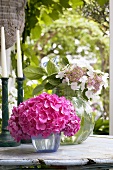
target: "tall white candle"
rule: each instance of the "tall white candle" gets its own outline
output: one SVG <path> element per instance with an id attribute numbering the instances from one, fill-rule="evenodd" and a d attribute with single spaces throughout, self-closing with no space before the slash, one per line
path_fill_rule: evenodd
<path id="1" fill-rule="evenodd" d="M 20 45 L 20 37 L 19 30 L 17 30 L 16 34 L 17 32 L 17 74 L 19 78 L 22 78 L 23 77 L 22 64 L 21 50 Z"/>
<path id="2" fill-rule="evenodd" d="M 6 55 L 5 42 L 5 38 L 4 27 L 1 27 L 1 60 L 2 72 L 2 76 L 3 78 L 7 78 L 8 76 L 7 72 L 7 68 Z"/>

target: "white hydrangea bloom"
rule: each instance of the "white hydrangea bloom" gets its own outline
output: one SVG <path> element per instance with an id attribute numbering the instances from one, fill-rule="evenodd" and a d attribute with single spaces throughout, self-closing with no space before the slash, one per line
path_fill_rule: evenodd
<path id="1" fill-rule="evenodd" d="M 60 71 L 56 76 L 56 78 L 58 78 L 62 79 L 64 76 L 65 71 L 64 73 L 64 71 Z"/>
<path id="2" fill-rule="evenodd" d="M 8 96 L 9 104 L 11 103 L 11 104 L 15 103 L 16 100 L 14 96 L 10 95 Z"/>
<path id="3" fill-rule="evenodd" d="M 76 64 L 72 64 L 70 70 L 73 70 L 77 65 L 78 67 L 77 63 Z"/>
<path id="4" fill-rule="evenodd" d="M 17 97 L 17 89 L 15 87 L 11 87 L 10 92 L 11 95 L 15 97 Z"/>
<path id="5" fill-rule="evenodd" d="M 66 84 L 70 85 L 68 77 L 67 77 L 61 81 L 63 82 L 61 83 L 68 83 Z"/>
<path id="6" fill-rule="evenodd" d="M 94 76 L 93 70 L 91 69 L 87 72 L 87 76 L 88 75 L 93 78 Z"/>
<path id="7" fill-rule="evenodd" d="M 108 87 L 108 81 L 107 81 L 109 77 L 108 74 L 109 73 L 104 73 L 103 77 L 102 75 L 103 84 L 105 88 Z"/>
<path id="8" fill-rule="evenodd" d="M 86 95 L 88 99 L 92 98 L 94 94 L 93 93 L 91 90 L 89 90 L 85 92 L 85 96 Z"/>
<path id="9" fill-rule="evenodd" d="M 82 92 L 85 88 L 85 84 L 87 81 L 87 76 L 84 76 L 79 79 L 79 81 L 81 82 L 81 86 L 80 84 L 81 88 Z"/>
<path id="10" fill-rule="evenodd" d="M 74 90 L 78 90 L 79 86 L 78 86 L 77 82 L 72 82 L 71 85 L 71 89 Z"/>
<path id="11" fill-rule="evenodd" d="M 92 98 L 92 102 L 95 103 L 99 101 L 100 97 L 97 93 L 95 94 L 93 94 Z"/>

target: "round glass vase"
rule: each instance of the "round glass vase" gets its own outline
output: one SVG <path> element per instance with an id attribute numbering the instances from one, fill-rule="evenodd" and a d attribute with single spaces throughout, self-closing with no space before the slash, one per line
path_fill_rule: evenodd
<path id="1" fill-rule="evenodd" d="M 76 114 L 80 117 L 81 121 L 80 129 L 75 135 L 71 137 L 66 137 L 62 132 L 61 135 L 61 143 L 62 145 L 73 144 L 79 144 L 86 140 L 91 133 L 93 132 L 95 121 L 95 116 L 93 112 L 92 113 L 92 109 L 87 101 L 83 99 L 79 96 L 80 97 L 74 97 L 75 92 L 72 90 L 71 90 L 69 86 L 65 85 L 65 87 L 63 84 L 62 88 L 57 88 L 53 90 L 53 93 L 57 94 L 59 96 L 64 96 L 73 103 L 74 107 L 75 105 Z"/>
<path id="2" fill-rule="evenodd" d="M 60 138 L 61 134 L 57 133 L 55 133 L 51 134 L 51 135 L 47 137 L 43 137 L 41 134 L 37 136 L 33 136 L 31 137 L 32 141 L 32 143 L 36 151 L 36 152 L 41 153 L 45 153 L 56 152 L 58 149 L 60 145 Z"/>

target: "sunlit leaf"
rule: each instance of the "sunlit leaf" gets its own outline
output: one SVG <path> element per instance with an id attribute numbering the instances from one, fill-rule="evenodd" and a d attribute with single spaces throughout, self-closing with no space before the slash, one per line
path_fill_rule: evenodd
<path id="1" fill-rule="evenodd" d="M 40 67 L 36 67 L 31 66 L 27 67 L 24 69 L 24 73 L 27 78 L 32 80 L 36 80 L 39 79 L 45 75 L 46 75 L 46 73 L 44 69 Z"/>
<path id="2" fill-rule="evenodd" d="M 55 20 L 59 18 L 59 14 L 57 10 L 53 10 L 49 15 L 53 20 Z"/>
<path id="3" fill-rule="evenodd" d="M 62 63 L 65 65 L 69 64 L 69 59 L 68 61 L 67 57 L 63 56 L 62 59 Z"/>
<path id="4" fill-rule="evenodd" d="M 49 60 L 47 64 L 47 71 L 48 75 L 51 75 L 58 72 L 58 70 L 54 63 L 53 62 Z"/>
<path id="5" fill-rule="evenodd" d="M 31 30 L 31 36 L 33 40 L 34 38 L 34 40 L 39 38 L 41 34 L 41 27 L 38 25 L 36 25 L 34 29 L 33 27 Z"/>
<path id="6" fill-rule="evenodd" d="M 83 1 L 81 0 L 70 0 L 70 4 L 71 3 L 73 8 L 76 8 L 78 6 L 83 5 Z"/>
<path id="7" fill-rule="evenodd" d="M 42 21 L 43 20 L 46 25 L 49 25 L 53 23 L 51 22 L 53 22 L 51 17 L 49 16 L 45 10 L 43 10 L 41 16 Z"/>

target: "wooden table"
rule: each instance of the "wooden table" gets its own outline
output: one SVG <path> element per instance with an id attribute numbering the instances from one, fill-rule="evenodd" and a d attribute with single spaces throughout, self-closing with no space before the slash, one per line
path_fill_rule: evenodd
<path id="1" fill-rule="evenodd" d="M 4 170 L 9 169 L 17 170 L 23 167 L 25 169 L 24 165 L 25 166 L 29 166 L 27 167 L 33 166 L 34 169 L 38 169 L 37 166 L 41 167 L 39 168 L 41 169 L 45 169 L 45 166 L 48 167 L 46 170 L 51 168 L 52 169 L 63 169 L 72 170 L 77 169 L 75 170 L 91 169 L 95 169 L 93 170 L 100 169 L 109 169 L 111 170 L 113 167 L 113 136 L 96 136 L 92 135 L 85 141 L 81 144 L 77 145 L 70 145 L 60 146 L 57 152 L 51 153 L 36 153 L 32 145 L 33 144 L 21 144 L 20 146 L 16 147 L 1 147 L 0 150 L 0 170 Z"/>

